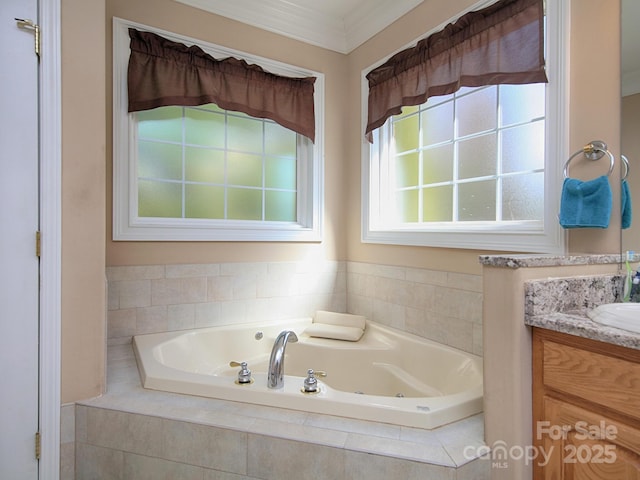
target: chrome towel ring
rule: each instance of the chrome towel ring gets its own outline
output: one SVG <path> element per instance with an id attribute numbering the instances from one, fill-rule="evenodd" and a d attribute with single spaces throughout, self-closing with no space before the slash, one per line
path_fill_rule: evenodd
<path id="1" fill-rule="evenodd" d="M 628 176 L 629 172 L 629 161 L 625 155 L 621 155 L 621 158 L 625 167 L 625 172 L 623 178 L 622 176 L 622 180 L 626 180 Z"/>
<path id="2" fill-rule="evenodd" d="M 606 142 L 598 141 L 592 141 L 581 149 L 572 154 L 567 160 L 564 165 L 563 173 L 565 179 L 568 178 L 568 170 L 571 160 L 582 153 L 588 159 L 594 161 L 598 160 L 606 154 L 610 160 L 610 167 L 607 175 L 610 176 L 613 171 L 615 160 L 613 155 L 607 148 Z"/>

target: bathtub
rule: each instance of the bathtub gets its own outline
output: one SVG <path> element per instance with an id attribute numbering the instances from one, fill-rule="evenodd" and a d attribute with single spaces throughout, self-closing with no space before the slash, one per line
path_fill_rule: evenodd
<path id="1" fill-rule="evenodd" d="M 482 358 L 431 341 L 368 321 L 363 337 L 357 342 L 351 342 L 311 337 L 303 333 L 312 319 L 298 319 L 285 321 L 204 328 L 186 331 L 138 335 L 134 337 L 133 344 L 144 388 L 304 411 L 430 429 L 482 412 Z M 282 330 L 294 330 L 299 342 L 287 344 L 284 365 L 284 387 L 276 390 L 267 388 L 267 369 L 271 350 L 276 337 Z M 326 377 L 318 378 L 319 392 L 310 394 L 302 392 L 303 383 L 309 369 L 326 372 Z M 252 382 L 244 385 L 237 382 L 239 368 L 228 366 L 232 362 L 246 362 L 252 373 Z"/>

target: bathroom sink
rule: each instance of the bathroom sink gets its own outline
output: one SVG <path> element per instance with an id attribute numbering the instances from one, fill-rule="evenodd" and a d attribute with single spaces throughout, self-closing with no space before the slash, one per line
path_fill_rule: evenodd
<path id="1" fill-rule="evenodd" d="M 614 327 L 637 333 L 640 333 L 640 303 L 614 303 L 601 305 L 586 313 L 591 320 L 600 324 Z"/>

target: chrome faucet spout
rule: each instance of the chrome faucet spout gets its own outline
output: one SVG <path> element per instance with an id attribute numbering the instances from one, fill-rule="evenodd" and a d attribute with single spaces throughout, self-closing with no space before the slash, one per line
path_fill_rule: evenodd
<path id="1" fill-rule="evenodd" d="M 268 369 L 268 388 L 275 389 L 283 388 L 284 383 L 284 366 L 285 350 L 287 343 L 294 343 L 298 341 L 298 339 L 294 331 L 286 330 L 279 334 L 274 343 L 271 354 Z"/>

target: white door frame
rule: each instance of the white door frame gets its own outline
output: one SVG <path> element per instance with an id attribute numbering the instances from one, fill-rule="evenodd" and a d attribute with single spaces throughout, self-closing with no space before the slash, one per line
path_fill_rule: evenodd
<path id="1" fill-rule="evenodd" d="M 39 389 L 41 449 L 39 480 L 58 480 L 60 470 L 60 418 L 61 398 L 60 393 L 61 359 L 61 66 L 60 21 L 61 11 L 60 0 L 39 0 L 39 23 L 41 28 L 40 93 L 39 105 L 40 119 L 40 218 L 41 243 L 40 274 L 40 377 Z"/>

